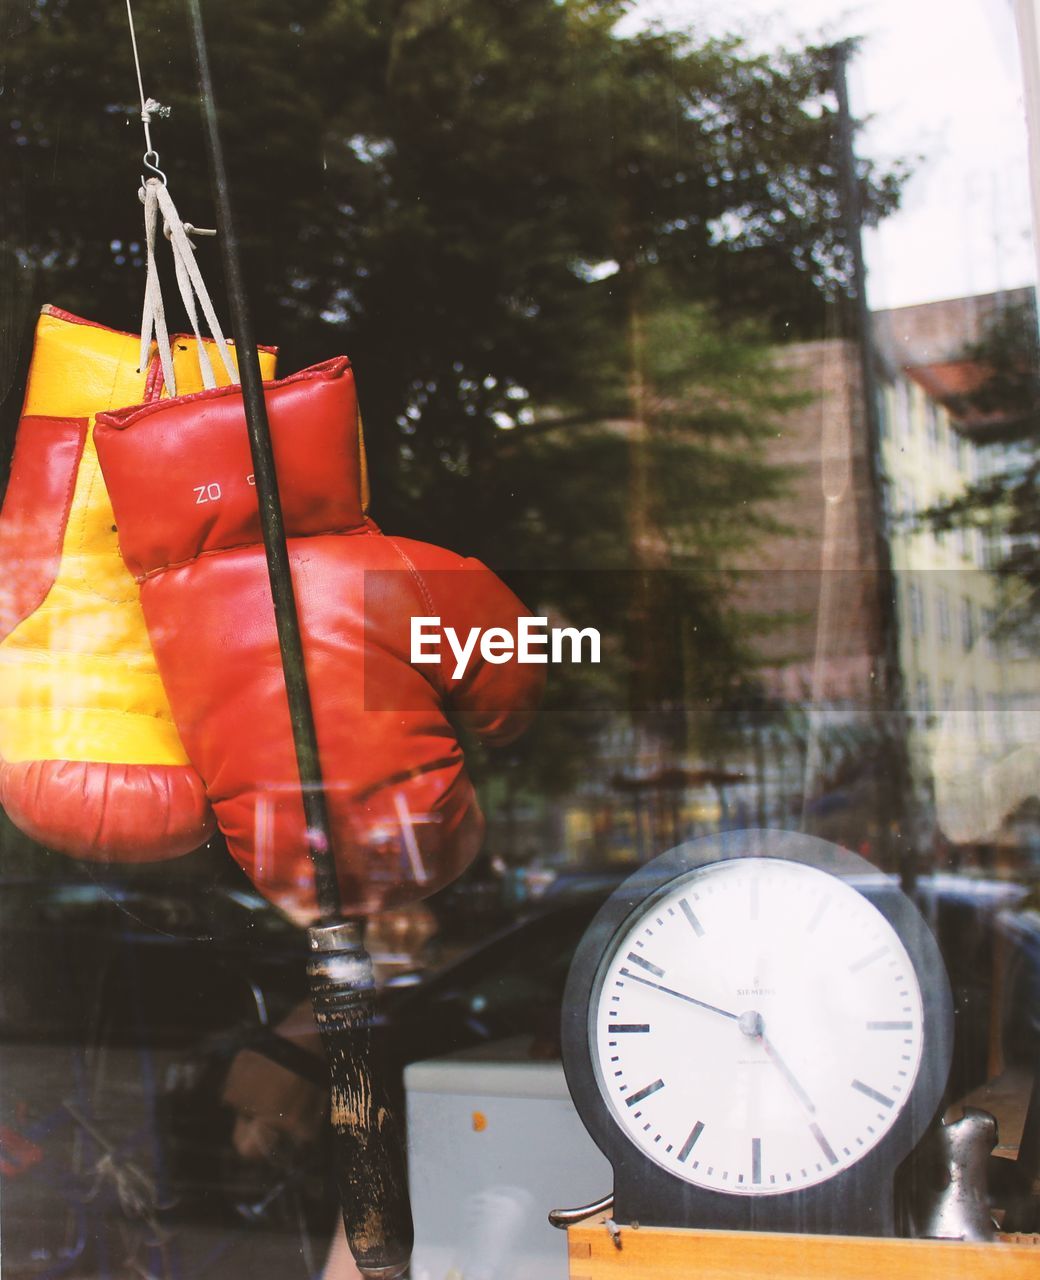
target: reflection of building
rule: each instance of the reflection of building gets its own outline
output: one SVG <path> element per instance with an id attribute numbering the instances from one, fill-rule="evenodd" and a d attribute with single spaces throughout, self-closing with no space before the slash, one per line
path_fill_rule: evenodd
<path id="1" fill-rule="evenodd" d="M 893 735 L 904 736 L 911 765 L 903 832 L 924 856 L 947 841 L 991 857 L 1008 814 L 1029 817 L 1021 807 L 1040 785 L 1040 663 L 1002 642 L 996 629 L 1002 603 L 990 548 L 975 530 L 936 534 L 917 517 L 1006 459 L 966 415 L 963 395 L 979 372 L 960 357 L 1004 304 L 1014 306 L 1032 297 L 1021 294 L 953 300 L 874 315 L 882 493 L 873 486 L 859 346 L 840 338 L 784 345 L 774 352 L 781 378 L 804 399 L 779 422 L 766 450 L 767 460 L 787 471 L 785 494 L 757 510 L 777 528 L 733 562 L 735 605 L 754 625 L 761 692 L 726 708 L 720 733 L 677 750 L 618 717 L 599 745 L 599 775 L 561 816 L 551 848 L 590 862 L 649 857 L 679 840 L 721 825 L 797 826 L 880 857 L 896 848 L 884 829 L 892 812 L 890 781 L 899 759 Z M 882 639 L 887 624 L 896 628 L 903 713 L 880 698 Z M 887 596 L 877 567 L 882 538 L 892 561 L 894 592 Z"/>
<path id="2" fill-rule="evenodd" d="M 1035 326 L 1033 290 L 945 301 L 886 312 L 876 316 L 876 337 L 884 370 L 885 435 L 880 448 L 887 477 L 894 566 L 900 581 L 901 651 L 919 786 L 934 787 L 939 827 L 950 840 L 992 843 L 1006 819 L 1037 789 L 1040 739 L 1040 666 L 1030 651 L 1001 639 L 999 621 L 1005 604 L 1002 585 L 990 569 L 1003 550 L 977 529 L 958 529 L 939 535 L 914 520 L 923 510 L 957 494 L 969 483 L 1014 465 L 1016 456 L 992 437 L 999 434 L 1000 419 L 974 411 L 965 396 L 978 386 L 983 372 L 963 355 L 966 346 L 977 343 L 1006 309 L 1019 309 L 1024 322 Z"/>
<path id="3" fill-rule="evenodd" d="M 1002 308 L 1030 302 L 1032 292 L 956 300 L 878 313 L 874 318 L 882 433 L 879 448 L 884 490 L 879 503 L 870 483 L 859 357 L 854 344 L 836 339 L 781 348 L 777 362 L 808 395 L 807 403 L 789 415 L 770 451 L 770 459 L 789 468 L 789 492 L 770 514 L 788 530 L 742 564 L 743 607 L 772 615 L 772 625 L 760 645 L 767 690 L 783 703 L 803 705 L 809 821 L 837 838 L 851 839 L 851 829 L 869 822 L 872 797 L 852 786 L 840 744 L 851 735 L 866 757 L 879 729 L 874 693 L 886 601 L 878 590 L 876 544 L 879 534 L 887 534 L 895 581 L 895 612 L 907 734 L 914 772 L 914 824 L 919 838 L 928 838 L 933 816 L 933 773 L 940 768 L 939 821 L 953 840 L 992 838 L 995 811 L 1022 798 L 1024 768 L 1002 784 L 1001 799 L 976 800 L 973 821 L 964 818 L 965 793 L 958 783 L 955 819 L 948 784 L 951 775 L 979 778 L 980 767 L 1023 745 L 1021 724 L 1037 707 L 1040 674 L 1033 659 L 1015 660 L 996 634 L 1001 592 L 991 568 L 992 552 L 977 529 L 937 534 L 919 522 L 919 515 L 1007 460 L 965 412 L 964 392 L 978 382 L 979 371 L 962 357 Z M 901 727 L 888 709 L 888 732 Z"/>

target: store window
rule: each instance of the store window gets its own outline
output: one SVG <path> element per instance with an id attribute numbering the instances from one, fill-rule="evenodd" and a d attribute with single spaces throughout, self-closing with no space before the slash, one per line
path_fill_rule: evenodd
<path id="1" fill-rule="evenodd" d="M 1040 852 L 1037 461 L 1038 339 L 1029 132 L 1040 96 L 1035 0 L 865 4 L 843 16 L 826 0 L 736 0 L 311 1 L 294 6 L 151 0 L 100 6 L 17 0 L 0 13 L 0 299 L 0 1252 L 9 1275 L 453 1280 L 781 1273 L 792 1253 L 813 1277 L 844 1272 L 1022 1275 L 1040 1232 Z"/>

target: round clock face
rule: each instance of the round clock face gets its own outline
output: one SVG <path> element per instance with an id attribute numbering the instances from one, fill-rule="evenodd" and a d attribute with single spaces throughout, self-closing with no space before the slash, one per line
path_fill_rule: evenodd
<path id="1" fill-rule="evenodd" d="M 594 984 L 589 1027 L 596 1080 L 613 1118 L 642 1153 L 681 1179 L 711 1190 L 746 1196 L 781 1194 L 820 1184 L 857 1162 L 888 1133 L 909 1097 L 922 1060 L 923 1000 L 913 965 L 896 932 L 873 904 L 843 881 L 804 863 L 777 858 L 742 857 L 706 865 L 673 881 L 663 895 L 640 907 L 619 932 Z"/>

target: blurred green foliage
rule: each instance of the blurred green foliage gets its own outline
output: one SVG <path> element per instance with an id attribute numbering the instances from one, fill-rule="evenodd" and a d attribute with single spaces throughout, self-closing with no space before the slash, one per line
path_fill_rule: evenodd
<path id="1" fill-rule="evenodd" d="M 602 670 L 561 673 L 527 756 L 541 759 L 539 785 L 566 786 L 585 769 L 596 724 L 623 704 L 638 720 L 663 706 L 704 707 L 743 681 L 748 661 L 739 618 L 727 608 L 726 553 L 770 532 L 755 504 L 776 493 L 784 478 L 762 460 L 762 434 L 794 399 L 769 359 L 772 341 L 831 333 L 851 276 L 840 216 L 829 50 L 812 46 L 756 53 L 743 40 L 617 26 L 631 5 L 614 0 L 206 0 L 204 13 L 256 334 L 281 346 L 284 372 L 346 350 L 358 369 L 376 518 L 386 531 L 434 540 L 478 556 L 520 583 L 530 605 L 606 631 L 611 657 Z M 34 306 L 45 300 L 120 328 L 136 329 L 143 281 L 138 173 L 143 146 L 124 7 L 63 0 L 14 0 L 3 7 L 0 266 L 6 278 L 3 329 L 9 425 L 17 411 L 16 351 L 25 362 Z M 214 222 L 186 15 L 179 0 L 135 0 L 145 91 L 174 110 L 152 129 L 180 213 L 201 227 Z M 895 207 L 904 172 L 862 166 L 864 205 L 872 222 Z M 218 250 L 203 241 L 198 258 L 220 297 Z M 632 571 L 608 588 L 603 569 Z"/>

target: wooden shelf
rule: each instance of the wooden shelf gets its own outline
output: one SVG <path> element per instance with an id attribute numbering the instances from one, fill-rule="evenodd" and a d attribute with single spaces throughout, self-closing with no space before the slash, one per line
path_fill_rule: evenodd
<path id="1" fill-rule="evenodd" d="M 621 1226 L 621 1249 L 617 1248 L 601 1217 L 568 1229 L 570 1280 L 733 1280 L 879 1280 L 926 1280 L 930 1275 L 942 1280 L 1036 1280 L 1040 1273 L 1040 1236 L 1005 1237 L 995 1243 L 979 1244 L 957 1242 L 692 1230 Z"/>

